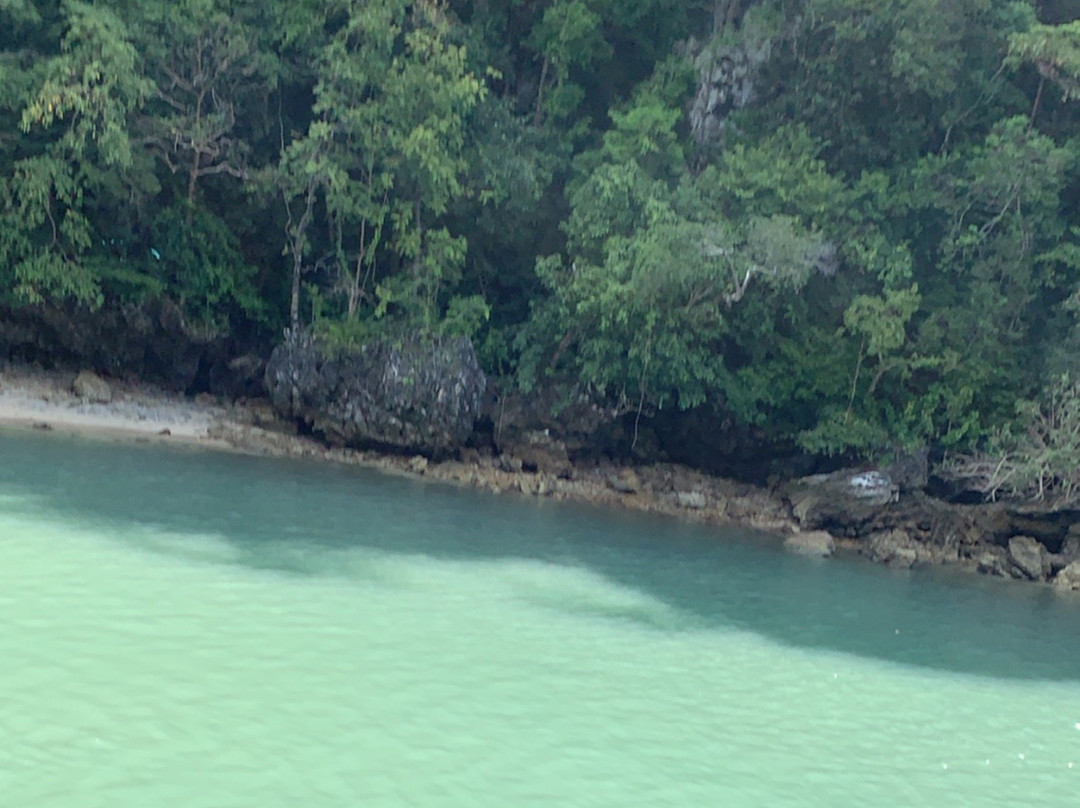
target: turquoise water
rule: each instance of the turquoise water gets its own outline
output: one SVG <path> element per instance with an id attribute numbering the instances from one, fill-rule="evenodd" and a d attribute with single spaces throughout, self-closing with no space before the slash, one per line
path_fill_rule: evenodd
<path id="1" fill-rule="evenodd" d="M 856 562 L 820 562 L 784 555 L 770 539 L 583 507 L 484 495 L 347 468 L 5 433 L 0 445 L 0 805 L 20 808 L 458 806 L 1075 806 L 1080 792 L 1080 606 L 1038 589 L 939 573 L 901 574 Z"/>

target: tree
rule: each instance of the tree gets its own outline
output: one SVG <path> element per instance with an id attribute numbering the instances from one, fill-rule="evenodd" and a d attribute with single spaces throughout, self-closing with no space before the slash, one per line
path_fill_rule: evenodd
<path id="1" fill-rule="evenodd" d="M 193 206 L 201 178 L 221 174 L 244 179 L 250 145 L 237 135 L 237 110 L 251 112 L 250 97 L 273 91 L 277 75 L 275 60 L 259 46 L 257 33 L 237 15 L 214 0 L 183 0 L 175 4 L 135 4 L 129 17 L 137 20 L 138 43 L 155 86 L 154 98 L 157 103 L 146 110 L 140 121 L 143 136 L 171 172 L 181 172 L 186 180 L 186 201 Z"/>
<path id="2" fill-rule="evenodd" d="M 71 299 L 95 305 L 102 301 L 101 270 L 90 258 L 96 232 L 89 215 L 93 195 L 108 195 L 111 189 L 140 182 L 132 173 L 137 160 L 130 134 L 131 118 L 149 96 L 153 85 L 139 71 L 137 54 L 124 23 L 109 9 L 71 0 L 63 4 L 66 31 L 60 52 L 42 67 L 43 82 L 27 99 L 20 120 L 22 132 L 41 131 L 46 141 L 37 153 L 14 161 L 11 175 L 0 181 L 0 265 L 12 268 L 14 296 L 28 302 Z"/>
<path id="3" fill-rule="evenodd" d="M 1048 79 L 1059 86 L 1064 101 L 1069 101 L 1080 98 L 1080 20 L 1060 25 L 1033 24 L 1030 29 L 1012 34 L 1009 39 L 1008 63 L 1015 67 L 1022 63 L 1030 63 L 1036 67 L 1040 76 L 1036 97 L 1031 109 L 1030 119 L 1035 120 L 1042 97 L 1044 82 Z"/>
<path id="4" fill-rule="evenodd" d="M 454 280 L 464 258 L 465 242 L 439 223 L 453 201 L 464 195 L 464 120 L 485 92 L 482 83 L 467 70 L 465 49 L 448 42 L 449 24 L 437 3 L 408 5 L 401 0 L 348 4 L 348 19 L 321 52 L 313 112 L 317 116 L 306 135 L 286 149 L 281 184 L 287 196 L 302 195 L 304 212 L 295 224 L 309 227 L 317 195 L 325 210 L 329 235 L 326 245 L 328 260 L 336 269 L 349 320 L 356 318 L 364 302 L 380 315 L 394 308 L 430 329 L 439 317 L 439 291 Z M 293 315 L 298 316 L 296 294 L 299 259 L 296 248 L 310 248 L 309 240 L 293 236 L 294 272 Z M 381 260 L 389 271 L 381 279 L 376 270 Z"/>
<path id="5" fill-rule="evenodd" d="M 742 215 L 724 215 L 740 207 L 719 190 L 718 172 L 690 175 L 674 129 L 681 115 L 663 91 L 668 85 L 661 80 L 644 89 L 627 110 L 613 113 L 613 127 L 596 155 L 581 162 L 595 165 L 588 177 L 570 190 L 571 213 L 566 225 L 570 260 L 555 256 L 540 260 L 538 270 L 553 295 L 536 306 L 533 323 L 520 344 L 526 348 L 522 370 L 526 384 L 535 383 L 540 373 L 567 372 L 614 399 L 655 406 L 675 403 L 684 408 L 698 406 L 724 389 L 730 376 L 722 346 L 728 334 L 730 312 L 759 286 L 797 291 L 828 256 L 829 246 L 801 220 L 776 209 L 758 216 L 743 209 Z M 682 84 L 683 99 L 690 92 L 689 84 Z"/>

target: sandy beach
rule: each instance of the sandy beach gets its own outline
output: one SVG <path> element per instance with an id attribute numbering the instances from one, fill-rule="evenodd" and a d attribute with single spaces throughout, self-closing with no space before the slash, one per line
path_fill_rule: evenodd
<path id="1" fill-rule="evenodd" d="M 109 379 L 110 401 L 92 401 L 75 393 L 72 386 L 76 373 L 59 371 L 45 371 L 30 367 L 7 367 L 0 371 L 0 425 L 13 427 L 76 433 L 104 438 L 149 440 L 165 442 L 199 443 L 216 448 L 225 448 L 228 444 L 211 436 L 214 425 L 229 420 L 230 410 L 213 402 L 191 399 L 146 386 Z"/>

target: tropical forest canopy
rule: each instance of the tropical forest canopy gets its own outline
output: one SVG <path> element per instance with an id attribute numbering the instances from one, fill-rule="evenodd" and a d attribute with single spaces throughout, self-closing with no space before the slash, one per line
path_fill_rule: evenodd
<path id="1" fill-rule="evenodd" d="M 632 409 L 697 408 L 813 451 L 869 455 L 900 446 L 976 449 L 1010 434 L 1062 396 L 1080 370 L 1080 7 L 1068 0 L 625 0 L 0 0 L 0 288 L 4 306 L 106 307 L 168 297 L 195 328 L 269 342 L 290 326 L 348 342 L 408 329 L 470 336 L 487 371 L 527 389 L 559 379 Z"/>

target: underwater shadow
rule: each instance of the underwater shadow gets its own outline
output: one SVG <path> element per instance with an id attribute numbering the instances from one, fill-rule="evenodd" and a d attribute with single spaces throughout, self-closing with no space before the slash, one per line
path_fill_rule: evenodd
<path id="1" fill-rule="evenodd" d="M 494 496 L 355 468 L 145 446 L 114 445 L 62 436 L 0 434 L 0 489 L 6 511 L 20 509 L 127 536 L 133 524 L 159 533 L 212 536 L 230 546 L 224 562 L 301 577 L 346 575 L 359 581 L 395 585 L 379 558 L 417 556 L 459 562 L 527 562 L 585 571 L 628 593 L 625 597 L 596 601 L 528 583 L 520 596 L 545 608 L 632 622 L 657 632 L 728 627 L 745 630 L 789 646 L 840 652 L 923 668 L 1012 679 L 1080 680 L 1080 607 L 1043 590 L 965 577 L 949 580 L 941 574 L 899 573 L 854 561 L 816 561 L 786 554 L 773 542 L 746 531 L 710 529 L 669 519 L 567 504 Z M 160 541 L 143 544 L 149 552 L 182 552 L 184 548 Z"/>

